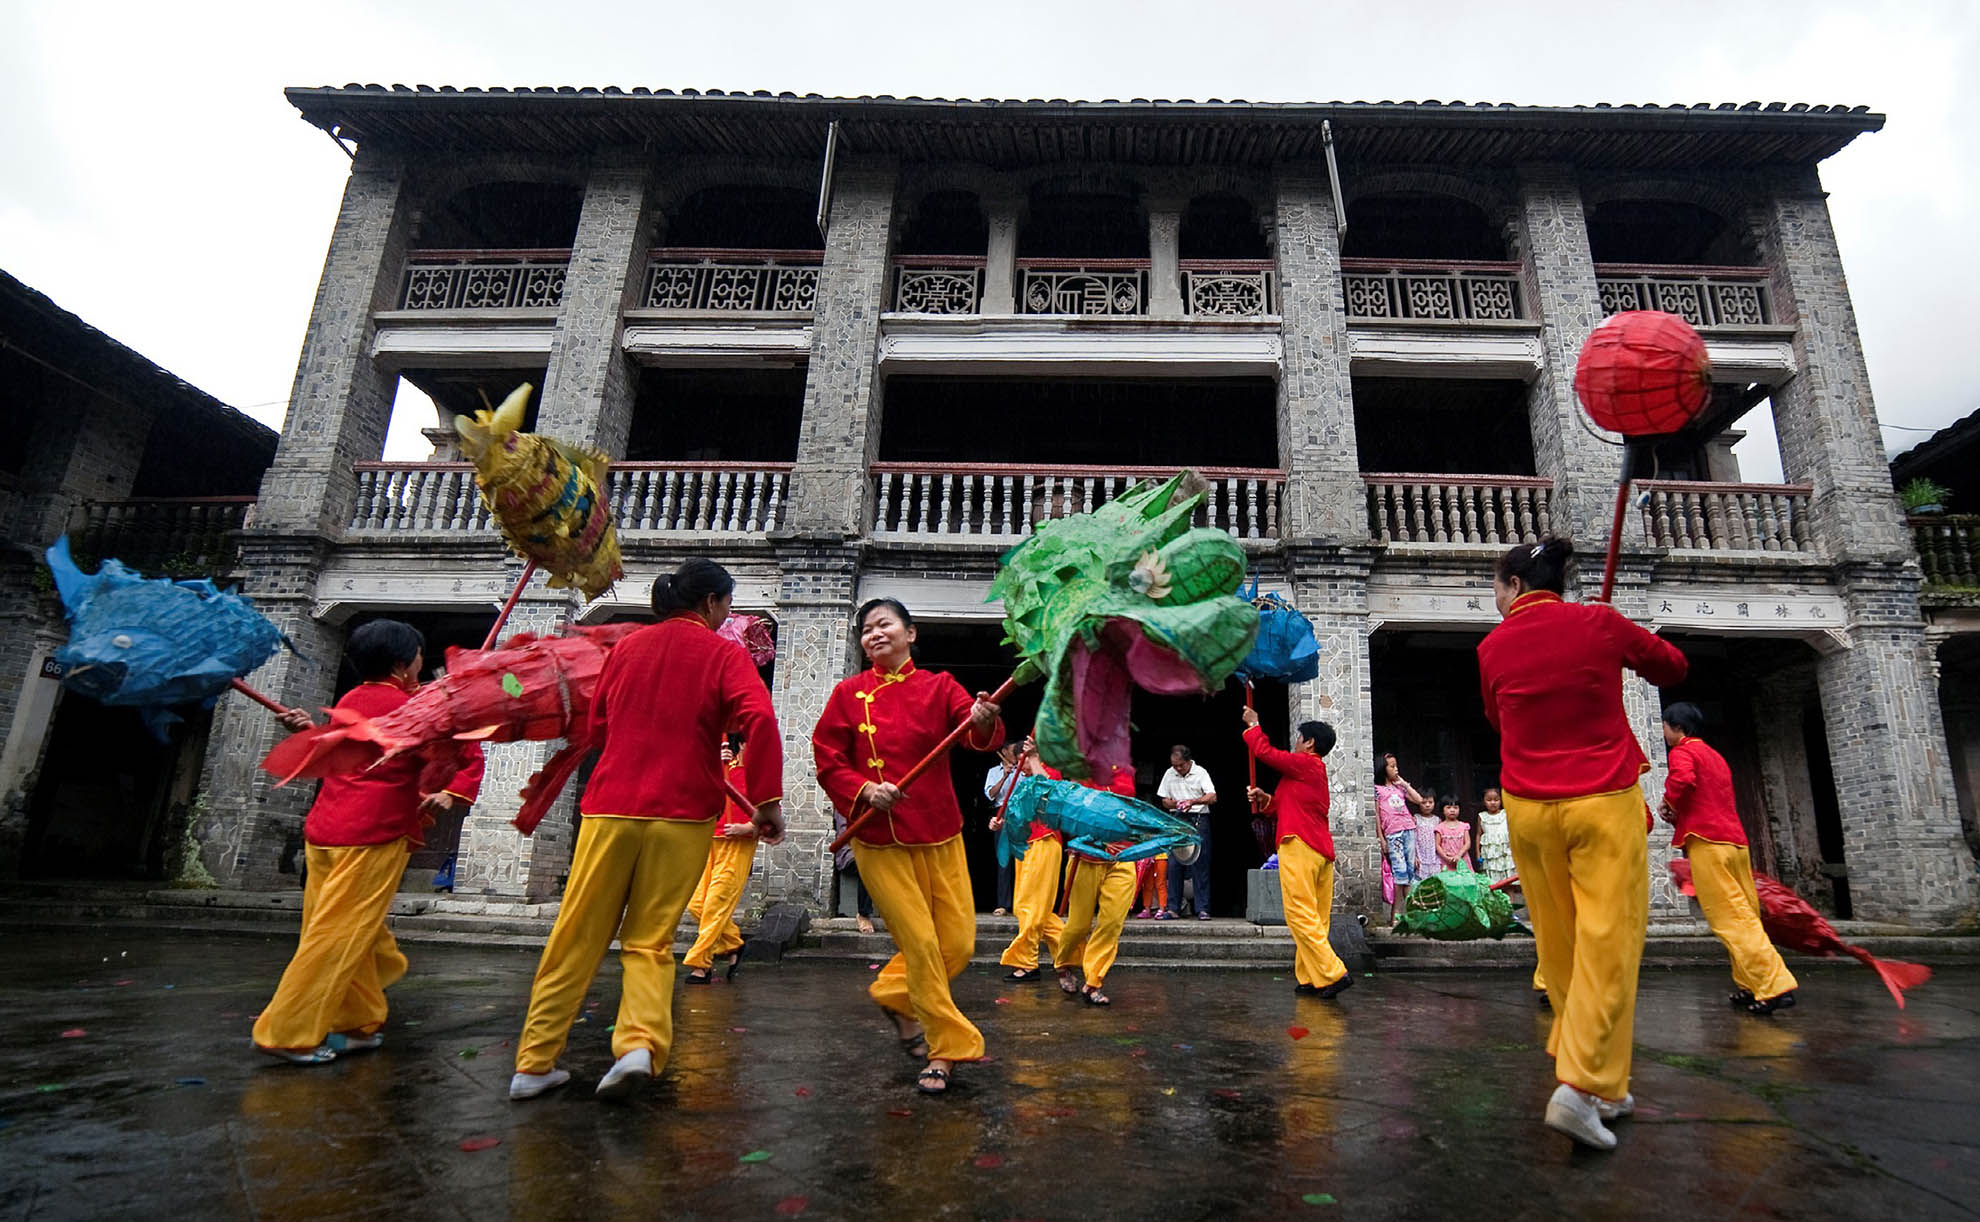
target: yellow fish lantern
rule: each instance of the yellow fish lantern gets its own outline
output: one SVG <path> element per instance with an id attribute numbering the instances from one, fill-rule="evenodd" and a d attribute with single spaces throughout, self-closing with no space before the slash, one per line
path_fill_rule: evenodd
<path id="1" fill-rule="evenodd" d="M 551 588 L 577 587 L 592 599 L 603 593 L 624 572 L 612 512 L 602 493 L 609 461 L 603 455 L 535 434 L 519 432 L 533 387 L 525 382 L 492 411 L 477 411 L 474 417 L 456 416 L 454 424 L 464 453 L 474 463 L 478 487 L 504 538 L 518 553 L 547 571 Z"/>

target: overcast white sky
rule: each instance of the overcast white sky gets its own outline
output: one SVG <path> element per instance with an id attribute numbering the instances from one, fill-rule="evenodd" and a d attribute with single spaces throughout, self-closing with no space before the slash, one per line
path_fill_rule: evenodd
<path id="1" fill-rule="evenodd" d="M 1926 435 L 1887 426 L 1939 427 L 1980 406 L 1980 364 L 1967 358 L 1966 298 L 1976 269 L 1980 127 L 1980 4 L 1549 2 L 1367 4 L 1001 0 L 995 3 L 418 3 L 72 3 L 0 1 L 0 266 L 185 379 L 275 425 L 280 422 L 348 162 L 325 135 L 304 124 L 281 96 L 283 86 L 355 82 L 487 85 L 575 84 L 967 97 L 1505 101 L 1530 104 L 1779 100 L 1867 105 L 1890 116 L 1885 132 L 1862 138 L 1824 167 L 1887 443 L 1900 450 Z M 1747 455 L 1748 478 L 1766 478 L 1764 464 Z"/>

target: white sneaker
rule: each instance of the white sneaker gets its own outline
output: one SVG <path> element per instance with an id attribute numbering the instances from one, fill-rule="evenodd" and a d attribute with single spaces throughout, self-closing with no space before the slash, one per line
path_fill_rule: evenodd
<path id="1" fill-rule="evenodd" d="M 554 1068 L 546 1073 L 534 1074 L 518 1072 L 513 1075 L 509 1090 L 509 1098 L 516 1101 L 534 1098 L 567 1082 L 570 1077 L 569 1072 L 559 1068 Z"/>
<path id="2" fill-rule="evenodd" d="M 1618 1140 L 1602 1123 L 1597 1098 L 1562 1083 L 1552 1095 L 1545 1111 L 1545 1122 L 1547 1126 L 1589 1147 L 1605 1151 L 1614 1149 Z"/>
<path id="3" fill-rule="evenodd" d="M 1605 1122 L 1630 1117 L 1635 1109 L 1633 1094 L 1627 1094 L 1619 1101 L 1597 1100 L 1597 1108 L 1600 1119 Z"/>
<path id="4" fill-rule="evenodd" d="M 595 1091 L 597 1097 L 605 1099 L 618 1099 L 626 1097 L 643 1084 L 652 1074 L 652 1060 L 650 1050 L 642 1048 L 633 1050 L 621 1057 L 600 1081 Z"/>

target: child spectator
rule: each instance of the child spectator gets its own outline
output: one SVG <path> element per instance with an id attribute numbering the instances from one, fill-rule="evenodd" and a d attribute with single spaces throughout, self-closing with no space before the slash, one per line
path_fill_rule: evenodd
<path id="1" fill-rule="evenodd" d="M 1473 845 L 1470 826 L 1463 818 L 1461 805 L 1454 795 L 1444 801 L 1441 808 L 1442 816 L 1434 831 L 1435 847 L 1441 870 L 1468 869 L 1468 858 Z"/>
<path id="2" fill-rule="evenodd" d="M 1418 879 L 1414 821 L 1411 814 L 1411 805 L 1420 799 L 1413 787 L 1401 777 L 1396 757 L 1388 752 L 1378 756 L 1375 772 L 1375 792 L 1379 834 L 1382 838 L 1385 870 L 1391 885 L 1385 891 L 1389 904 L 1392 923 L 1409 889 Z"/>
<path id="3" fill-rule="evenodd" d="M 1501 793 L 1497 788 L 1488 788 L 1483 795 L 1483 809 L 1478 816 L 1478 850 L 1483 872 L 1496 880 L 1513 876 L 1516 872 L 1512 855 Z"/>

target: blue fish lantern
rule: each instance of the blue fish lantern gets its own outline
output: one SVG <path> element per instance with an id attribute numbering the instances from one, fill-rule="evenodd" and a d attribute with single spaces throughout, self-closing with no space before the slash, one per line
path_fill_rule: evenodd
<path id="1" fill-rule="evenodd" d="M 261 665 L 287 642 L 278 629 L 239 595 L 219 590 L 210 580 L 146 579 L 114 559 L 105 559 L 95 575 L 86 575 L 75 565 L 65 536 L 46 551 L 46 558 L 71 626 L 70 641 L 53 655 L 62 668 L 64 687 L 106 704 L 135 707 L 148 728 L 162 740 L 168 727 L 179 719 L 170 706 L 196 702 L 209 706 L 230 683 Z"/>
<path id="2" fill-rule="evenodd" d="M 1030 823 L 1038 821 L 1061 834 L 1069 851 L 1117 862 L 1136 861 L 1167 853 L 1183 865 L 1195 860 L 1201 841 L 1191 823 L 1134 798 L 1042 776 L 1026 776 L 1017 783 L 1006 806 L 998 847 L 1000 865 L 1024 856 L 1028 846 Z"/>
<path id="3" fill-rule="evenodd" d="M 1259 630 L 1253 647 L 1235 671 L 1237 676 L 1248 683 L 1263 679 L 1286 683 L 1307 682 L 1318 678 L 1320 648 L 1309 620 L 1282 596 L 1275 593 L 1259 594 L 1255 577 L 1249 588 L 1238 591 L 1259 611 Z"/>

